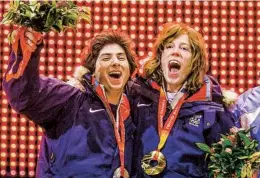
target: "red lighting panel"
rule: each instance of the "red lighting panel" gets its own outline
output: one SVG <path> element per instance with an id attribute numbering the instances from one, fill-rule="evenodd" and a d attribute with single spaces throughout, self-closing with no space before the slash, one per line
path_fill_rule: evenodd
<path id="1" fill-rule="evenodd" d="M 69 30 L 59 34 L 55 32 L 51 32 L 45 35 L 44 39 L 45 43 L 45 47 L 41 52 L 40 65 L 39 67 L 41 75 L 56 77 L 65 81 L 72 77 L 75 66 L 81 64 L 80 54 L 86 43 L 86 41 L 101 31 L 108 28 L 119 29 L 128 33 L 135 43 L 135 50 L 138 56 L 142 59 L 151 54 L 151 48 L 158 32 L 164 23 L 174 21 L 187 23 L 192 26 L 197 30 L 203 33 L 207 46 L 210 65 L 210 73 L 217 78 L 222 86 L 240 93 L 250 88 L 260 84 L 259 76 L 260 70 L 260 2 L 254 1 L 167 1 L 160 0 L 158 1 L 147 0 L 137 1 L 111 1 L 108 0 L 104 1 L 77 1 L 77 5 L 89 7 L 91 11 L 92 19 L 92 25 L 86 24 L 82 21 L 77 25 L 77 31 Z M 16 113 L 8 104 L 6 96 L 1 87 L 0 90 L 0 177 L 35 177 L 35 170 L 40 140 L 42 132 L 40 128 L 35 125 L 24 116 Z M 1 56 L 0 63 L 0 81 L 2 81 L 4 72 L 6 71 L 10 52 L 10 47 L 7 41 L 7 34 L 17 27 L 5 25 L 0 25 L 0 52 Z M 2 20 L 4 11 L 8 8 L 8 1 L 0 1 L 0 18 Z"/>

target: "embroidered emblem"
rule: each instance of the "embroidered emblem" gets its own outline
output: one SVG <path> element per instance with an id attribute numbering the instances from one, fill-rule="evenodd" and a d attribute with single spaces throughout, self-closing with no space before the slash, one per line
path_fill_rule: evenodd
<path id="1" fill-rule="evenodd" d="M 189 119 L 189 124 L 197 127 L 199 126 L 202 115 L 196 115 L 192 117 Z"/>

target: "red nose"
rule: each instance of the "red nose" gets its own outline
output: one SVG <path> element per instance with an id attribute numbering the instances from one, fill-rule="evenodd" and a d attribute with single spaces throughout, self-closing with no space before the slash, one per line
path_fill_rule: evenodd
<path id="1" fill-rule="evenodd" d="M 171 55 L 174 56 L 180 56 L 180 53 L 179 52 L 175 50 L 176 51 L 173 51 Z"/>

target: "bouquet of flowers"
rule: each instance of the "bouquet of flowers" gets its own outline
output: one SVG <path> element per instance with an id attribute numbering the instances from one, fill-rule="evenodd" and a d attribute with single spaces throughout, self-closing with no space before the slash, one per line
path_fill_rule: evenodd
<path id="1" fill-rule="evenodd" d="M 53 29 L 59 32 L 64 30 L 69 27 L 75 27 L 77 23 L 81 18 L 85 20 L 90 24 L 90 10 L 86 7 L 78 7 L 71 1 L 62 1 L 56 2 L 55 0 L 51 1 L 39 1 L 35 0 L 23 1 L 16 0 L 14 1 L 10 1 L 8 12 L 6 12 L 3 16 L 2 24 L 13 24 L 23 26 L 30 27 L 39 32 L 48 32 Z"/>
<path id="2" fill-rule="evenodd" d="M 17 57 L 18 49 L 20 44 L 23 56 L 23 62 L 19 64 L 19 69 L 14 75 L 13 73 L 7 74 L 6 78 L 7 82 L 13 78 L 19 78 L 22 74 L 28 62 L 32 52 L 35 52 L 29 47 L 28 47 L 25 41 L 24 35 L 26 28 L 30 28 L 39 33 L 35 33 L 36 38 L 37 36 L 37 41 L 41 41 L 42 32 L 48 32 L 52 30 L 59 32 L 64 31 L 68 28 L 75 28 L 79 20 L 83 19 L 90 23 L 90 10 L 86 7 L 77 7 L 73 1 L 56 1 L 54 0 L 50 1 L 46 0 L 42 1 L 33 0 L 25 1 L 13 0 L 15 1 L 10 1 L 9 8 L 7 12 L 3 16 L 2 24 L 12 24 L 17 25 L 20 27 L 8 35 L 8 41 L 12 44 L 12 48 Z"/>
<path id="3" fill-rule="evenodd" d="M 260 151 L 257 151 L 258 142 L 250 138 L 250 129 L 240 129 L 233 127 L 228 135 L 222 135 L 220 141 L 217 143 L 213 143 L 211 147 L 203 143 L 196 143 L 197 146 L 206 153 L 206 158 L 209 159 L 208 168 L 210 177 L 219 178 L 252 178 L 258 171 L 260 167 Z"/>

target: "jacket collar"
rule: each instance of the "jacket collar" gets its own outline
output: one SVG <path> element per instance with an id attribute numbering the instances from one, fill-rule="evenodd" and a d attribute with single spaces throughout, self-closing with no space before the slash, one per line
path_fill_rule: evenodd
<path id="1" fill-rule="evenodd" d="M 206 76 L 204 78 L 204 83 L 200 89 L 190 97 L 187 100 L 187 102 L 202 101 L 212 101 L 212 83 L 210 79 Z"/>
<path id="2" fill-rule="evenodd" d="M 204 79 L 204 83 L 200 89 L 197 92 L 190 96 L 187 100 L 187 102 L 204 101 L 212 101 L 212 83 L 209 77 L 207 76 L 205 76 Z M 148 79 L 147 82 L 152 88 L 159 91 L 160 90 L 160 86 L 154 81 L 152 79 Z"/>

